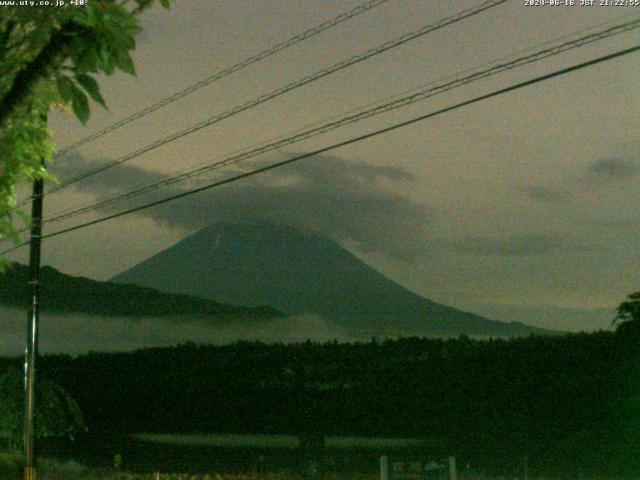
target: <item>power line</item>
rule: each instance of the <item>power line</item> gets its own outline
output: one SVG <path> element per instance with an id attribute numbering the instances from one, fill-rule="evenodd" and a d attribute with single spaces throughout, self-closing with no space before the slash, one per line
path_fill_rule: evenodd
<path id="1" fill-rule="evenodd" d="M 170 135 L 138 149 L 96 169 L 77 176 L 49 189 L 46 193 L 56 192 L 86 178 L 103 172 L 162 146 L 224 120 L 230 117 L 285 94 L 293 90 L 330 75 L 341 70 L 418 38 L 504 3 L 509 0 L 487 0 L 475 7 L 463 10 L 436 23 L 427 25 L 354 56 L 313 73 L 270 92 L 259 96 L 239 106 L 200 122 L 188 128 Z M 19 207 L 25 202 L 20 202 Z"/>
<path id="2" fill-rule="evenodd" d="M 616 35 L 638 28 L 640 19 L 636 19 L 546 49 L 496 65 L 484 71 L 478 71 L 464 78 L 458 78 L 445 84 L 437 85 L 437 81 L 429 84 L 437 86 L 427 89 L 412 89 L 410 95 L 404 97 L 394 96 L 392 101 L 353 115 L 347 115 L 338 120 L 289 136 L 279 136 L 277 141 L 235 154 L 220 161 L 190 170 L 164 180 L 137 188 L 124 193 L 120 193 L 98 200 L 82 207 L 73 207 L 60 212 L 52 217 L 45 219 L 46 223 L 61 221 L 108 205 L 144 194 L 158 189 L 241 161 L 321 134 L 333 129 L 429 98 L 436 95 L 520 66 L 537 61 Z M 551 44 L 556 41 L 568 38 L 584 31 L 610 23 L 609 21 L 561 37 L 553 41 L 549 41 L 523 51 L 527 52 L 542 46 Z M 503 57 L 492 62 L 488 62 L 478 67 L 465 70 L 461 73 L 477 70 L 486 65 L 492 65 L 510 57 Z M 445 78 L 456 78 L 455 74 Z M 615 20 L 630 17 L 626 15 Z"/>
<path id="3" fill-rule="evenodd" d="M 157 190 L 175 183 L 216 170 L 313 137 L 344 126 L 421 101 L 434 96 L 518 67 L 545 59 L 576 48 L 639 28 L 640 17 L 631 21 L 597 32 L 502 63 L 464 77 L 426 89 L 414 91 L 411 94 L 354 114 L 349 114 L 337 120 L 331 121 L 317 127 L 265 144 L 253 149 L 234 154 L 222 160 L 180 173 L 169 178 L 122 193 L 116 194 L 85 206 L 72 208 L 45 219 L 45 223 L 60 221 Z"/>
<path id="4" fill-rule="evenodd" d="M 78 148 L 151 113 L 225 77 L 263 60 L 316 35 L 377 7 L 390 0 L 371 0 L 318 25 L 277 44 L 191 85 L 186 88 L 167 97 L 99 131 L 87 136 L 63 149 L 53 157 L 58 158 Z"/>
<path id="5" fill-rule="evenodd" d="M 568 67 L 515 84 L 429 113 L 337 143 L 304 154 L 219 181 L 136 207 L 77 225 L 44 236 L 41 238 L 51 238 L 137 212 L 233 182 L 268 171 L 342 147 L 402 128 L 424 120 L 525 87 L 617 58 L 640 51 L 640 45 L 618 51 L 592 60 Z M 4 251 L 0 255 L 5 255 L 29 243 L 26 242 Z"/>

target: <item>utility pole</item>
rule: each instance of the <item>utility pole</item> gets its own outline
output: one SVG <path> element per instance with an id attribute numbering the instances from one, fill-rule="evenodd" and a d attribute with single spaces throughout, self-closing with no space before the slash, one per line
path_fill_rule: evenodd
<path id="1" fill-rule="evenodd" d="M 36 471 L 34 443 L 35 376 L 35 366 L 38 347 L 38 330 L 40 283 L 40 266 L 43 202 L 44 192 L 42 179 L 36 179 L 33 184 L 30 241 L 29 307 L 26 326 L 27 333 L 25 354 L 24 375 L 25 400 L 24 407 L 24 455 L 25 459 L 24 480 L 36 480 Z M 46 125 L 47 117 L 45 113 L 43 120 Z"/>

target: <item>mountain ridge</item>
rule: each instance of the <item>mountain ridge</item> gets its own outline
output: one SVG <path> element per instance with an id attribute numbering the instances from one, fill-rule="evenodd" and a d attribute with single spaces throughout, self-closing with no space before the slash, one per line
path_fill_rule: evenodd
<path id="1" fill-rule="evenodd" d="M 41 297 L 40 304 L 42 309 L 55 312 L 80 313 L 95 315 L 137 317 L 149 317 L 153 316 L 170 317 L 189 315 L 225 318 L 270 318 L 283 317 L 282 313 L 268 306 L 240 307 L 184 294 L 179 295 L 160 292 L 152 288 L 133 285 L 124 285 L 67 275 L 50 266 L 42 266 L 41 271 Z M 29 267 L 13 262 L 0 275 L 0 304 L 15 307 L 27 307 Z"/>

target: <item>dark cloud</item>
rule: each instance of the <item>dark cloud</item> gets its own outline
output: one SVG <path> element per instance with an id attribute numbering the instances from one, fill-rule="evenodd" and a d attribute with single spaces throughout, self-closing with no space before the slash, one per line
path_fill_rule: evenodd
<path id="1" fill-rule="evenodd" d="M 587 173 L 587 177 L 592 180 L 623 181 L 639 175 L 640 173 L 640 163 L 629 159 L 621 158 L 609 158 L 607 159 L 600 159 L 591 164 L 588 168 Z"/>
<path id="2" fill-rule="evenodd" d="M 531 256 L 544 255 L 562 251 L 569 251 L 584 250 L 584 247 L 574 246 L 568 245 L 554 236 L 546 234 L 520 234 L 522 235 L 499 236 L 480 236 L 467 238 L 454 244 L 454 248 L 458 253 L 485 256 Z"/>
<path id="3" fill-rule="evenodd" d="M 378 252 L 409 261 L 424 252 L 426 228 L 434 221 L 434 216 L 429 209 L 393 191 L 399 187 L 410 188 L 415 179 L 411 174 L 393 166 L 377 166 L 361 162 L 348 161 L 336 156 L 322 155 L 175 201 L 143 211 L 142 214 L 169 228 L 191 231 L 220 221 L 243 222 L 256 222 L 265 221 L 289 224 L 297 228 L 314 231 L 342 243 L 348 243 L 365 252 Z M 165 175 L 130 165 L 122 165 L 105 174 L 92 177 L 75 186 L 100 198 L 106 194 L 130 189 L 135 186 L 165 180 Z M 211 177 L 191 185 L 176 184 L 127 202 L 127 206 L 137 205 L 182 192 L 191 187 L 211 181 Z M 55 169 L 61 179 L 72 177 L 78 173 L 95 167 L 97 163 L 76 157 L 58 164 Z M 120 203 L 108 208 L 120 210 L 126 204 Z M 252 164 L 253 168 L 266 163 Z"/>
<path id="4" fill-rule="evenodd" d="M 555 203 L 564 200 L 566 196 L 563 192 L 552 188 L 539 185 L 528 185 L 520 189 L 520 192 L 527 198 L 537 201 L 551 203 Z"/>
<path id="5" fill-rule="evenodd" d="M 161 173 L 127 165 L 122 165 L 96 175 L 90 176 L 74 184 L 70 188 L 86 193 L 91 192 L 97 195 L 107 195 L 111 193 L 119 193 L 139 186 L 164 180 L 168 177 Z M 109 160 L 87 158 L 76 153 L 71 153 L 51 165 L 50 170 L 60 182 L 64 183 L 79 176 L 89 173 L 109 163 Z"/>

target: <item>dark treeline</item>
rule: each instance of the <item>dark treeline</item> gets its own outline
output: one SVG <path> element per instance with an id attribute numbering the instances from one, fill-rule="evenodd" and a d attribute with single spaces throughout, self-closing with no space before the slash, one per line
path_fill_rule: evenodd
<path id="1" fill-rule="evenodd" d="M 611 473 L 638 468 L 640 437 L 640 336 L 631 332 L 601 332 L 557 337 L 532 337 L 508 340 L 475 341 L 464 337 L 449 340 L 413 338 L 362 344 L 323 344 L 271 345 L 244 342 L 222 347 L 187 344 L 171 348 L 151 348 L 129 353 L 92 353 L 74 358 L 63 355 L 48 355 L 41 359 L 39 372 L 59 382 L 80 404 L 92 435 L 139 432 L 206 432 L 320 434 L 423 437 L 435 440 L 442 450 L 467 458 L 485 455 L 520 458 L 525 455 L 549 468 L 569 465 Z"/>

